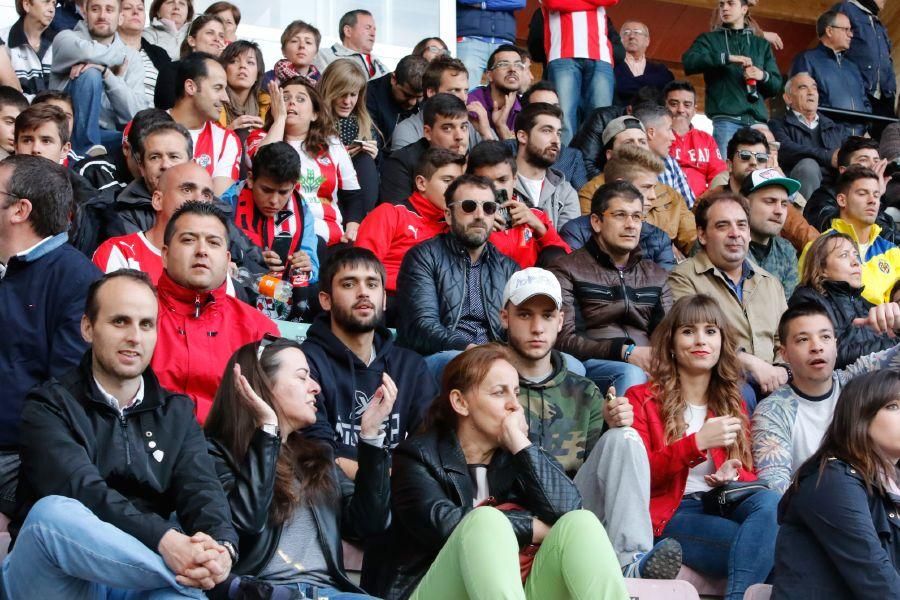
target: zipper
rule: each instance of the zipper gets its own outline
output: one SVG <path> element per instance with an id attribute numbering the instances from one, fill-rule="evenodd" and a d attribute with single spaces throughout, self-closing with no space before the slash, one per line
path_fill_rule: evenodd
<path id="1" fill-rule="evenodd" d="M 761 484 L 753 486 L 745 486 L 740 488 L 729 490 L 723 491 L 718 498 L 718 502 L 721 506 L 727 504 L 728 500 L 728 496 L 737 492 L 745 492 L 749 490 L 756 490 L 769 489 L 765 486 Z"/>
<path id="2" fill-rule="evenodd" d="M 126 455 L 126 464 L 131 465 L 132 461 L 129 438 L 128 435 L 128 425 L 124 415 L 119 414 L 119 419 L 123 436 L 123 440 L 125 445 Z"/>
<path id="3" fill-rule="evenodd" d="M 199 318 L 200 314 L 201 307 L 200 296 L 196 294 L 194 304 L 194 318 Z"/>
<path id="4" fill-rule="evenodd" d="M 616 268 L 618 273 L 622 290 L 623 299 L 625 304 L 625 313 L 623 317 L 623 322 L 621 328 L 626 338 L 630 338 L 629 334 L 624 323 L 624 319 L 627 318 L 628 313 L 630 309 L 628 296 L 627 289 L 624 278 L 624 274 L 622 270 Z"/>

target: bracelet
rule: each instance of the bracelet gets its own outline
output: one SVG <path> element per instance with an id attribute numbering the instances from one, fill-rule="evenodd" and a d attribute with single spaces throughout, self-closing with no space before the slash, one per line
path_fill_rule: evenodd
<path id="1" fill-rule="evenodd" d="M 623 361 L 627 363 L 636 346 L 633 342 L 626 347 L 623 358 Z"/>

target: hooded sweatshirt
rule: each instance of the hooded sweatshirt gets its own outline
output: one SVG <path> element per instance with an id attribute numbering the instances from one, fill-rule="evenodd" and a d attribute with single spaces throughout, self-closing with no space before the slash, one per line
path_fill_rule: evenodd
<path id="1" fill-rule="evenodd" d="M 303 432 L 305 436 L 326 440 L 335 447 L 336 456 L 355 460 L 362 415 L 382 383 L 382 374 L 387 373 L 397 385 L 398 393 L 392 412 L 382 425 L 386 436 L 384 443 L 392 449 L 418 428 L 425 411 L 438 392 L 434 380 L 421 357 L 413 351 L 395 346 L 390 331 L 381 325 L 375 330 L 374 343 L 375 356 L 369 366 L 362 362 L 331 330 L 330 313 L 319 315 L 309 329 L 307 337 L 302 346 L 310 366 L 310 376 L 320 384 L 322 390 L 317 399 L 317 421 Z"/>
<path id="2" fill-rule="evenodd" d="M 596 385 L 588 379 L 568 372 L 562 354 L 554 349 L 551 353 L 552 374 L 541 383 L 534 383 L 520 375 L 519 401 L 525 410 L 529 431 L 529 439 L 535 444 L 543 448 L 559 462 L 571 477 L 584 462 L 603 431 L 603 397 Z"/>

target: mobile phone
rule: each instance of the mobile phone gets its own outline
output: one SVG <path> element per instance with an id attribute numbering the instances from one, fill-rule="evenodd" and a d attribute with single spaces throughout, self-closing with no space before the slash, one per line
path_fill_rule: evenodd
<path id="1" fill-rule="evenodd" d="M 362 146 L 364 141 L 365 140 L 358 139 L 354 139 L 351 143 L 349 147 Z"/>
<path id="2" fill-rule="evenodd" d="M 286 235 L 280 234 L 275 236 L 272 249 L 278 255 L 281 260 L 282 264 L 287 264 L 290 251 L 293 239 L 291 235 Z"/>
<path id="3" fill-rule="evenodd" d="M 508 208 L 501 207 L 502 205 L 508 202 L 508 192 L 504 189 L 497 189 L 495 197 L 495 201 L 501 206 L 498 207 L 497 214 L 503 218 L 505 229 L 510 229 L 512 226 L 510 213 Z"/>

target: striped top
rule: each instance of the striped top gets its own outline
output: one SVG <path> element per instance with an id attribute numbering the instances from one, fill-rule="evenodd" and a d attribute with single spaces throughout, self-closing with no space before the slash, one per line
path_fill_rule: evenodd
<path id="1" fill-rule="evenodd" d="M 611 43 L 608 37 L 606 12 L 604 6 L 599 6 L 592 10 L 575 11 L 569 12 L 544 8 L 544 30 L 545 49 L 548 63 L 556 59 L 571 58 L 587 58 L 613 64 L 613 52 Z"/>

